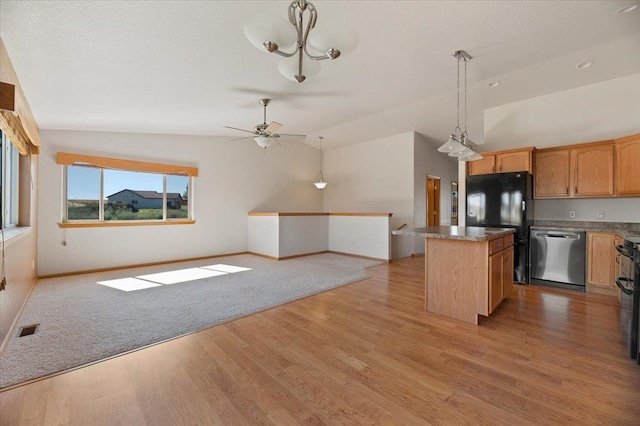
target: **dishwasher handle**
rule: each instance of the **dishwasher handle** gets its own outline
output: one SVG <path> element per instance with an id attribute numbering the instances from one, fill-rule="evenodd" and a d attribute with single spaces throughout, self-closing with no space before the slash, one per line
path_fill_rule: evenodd
<path id="1" fill-rule="evenodd" d="M 540 237 L 551 238 L 558 238 L 573 239 L 575 240 L 580 239 L 580 234 L 571 232 L 545 231 L 547 232 L 541 232 L 536 235 Z"/>

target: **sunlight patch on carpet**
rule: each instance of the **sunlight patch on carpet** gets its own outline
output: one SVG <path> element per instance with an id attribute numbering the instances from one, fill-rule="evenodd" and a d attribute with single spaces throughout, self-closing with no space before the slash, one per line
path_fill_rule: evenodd
<path id="1" fill-rule="evenodd" d="M 127 292 L 181 283 L 224 275 L 251 270 L 251 268 L 222 264 L 216 264 L 207 266 L 183 269 L 152 274 L 142 275 L 136 277 L 132 277 L 96 282 L 99 284 L 123 291 Z"/>
<path id="2" fill-rule="evenodd" d="M 160 287 L 162 284 L 155 283 L 148 281 L 142 280 L 132 277 L 117 279 L 105 281 L 98 281 L 97 284 L 103 285 L 109 287 L 119 290 L 127 292 L 145 289 L 155 287 Z"/>

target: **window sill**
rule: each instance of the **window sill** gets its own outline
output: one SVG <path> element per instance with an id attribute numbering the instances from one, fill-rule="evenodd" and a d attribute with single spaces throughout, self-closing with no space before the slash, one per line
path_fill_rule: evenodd
<path id="1" fill-rule="evenodd" d="M 75 221 L 58 223 L 59 228 L 83 228 L 106 227 L 133 226 L 149 226 L 172 225 L 186 225 L 195 224 L 195 220 L 165 220 L 149 221 L 134 220 L 130 221 Z"/>
<path id="2" fill-rule="evenodd" d="M 4 230 L 4 238 L 5 246 L 13 242 L 18 240 L 24 236 L 30 233 L 32 229 L 31 227 L 12 227 Z"/>

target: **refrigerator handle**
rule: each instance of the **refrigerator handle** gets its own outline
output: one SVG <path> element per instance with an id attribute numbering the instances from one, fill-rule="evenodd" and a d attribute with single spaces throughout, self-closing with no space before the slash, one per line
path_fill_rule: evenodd
<path id="1" fill-rule="evenodd" d="M 526 203 L 523 199 L 522 204 L 522 211 L 525 211 L 526 209 Z"/>

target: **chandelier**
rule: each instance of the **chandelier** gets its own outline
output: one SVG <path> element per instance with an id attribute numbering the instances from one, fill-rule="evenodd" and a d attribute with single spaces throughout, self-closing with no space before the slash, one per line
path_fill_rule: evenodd
<path id="1" fill-rule="evenodd" d="M 481 159 L 483 156 L 476 152 L 475 144 L 471 141 L 467 133 L 467 64 L 472 58 L 469 54 L 462 50 L 451 53 L 457 60 L 457 119 L 456 126 L 448 141 L 437 149 L 439 152 L 448 153 L 448 156 L 457 157 L 459 161 L 472 161 Z M 463 132 L 460 127 L 460 64 L 462 61 L 464 64 L 464 129 Z"/>
<path id="2" fill-rule="evenodd" d="M 323 137 L 319 135 L 320 143 L 320 170 L 318 174 L 314 183 L 317 189 L 321 190 L 325 188 L 326 187 L 328 183 L 324 181 L 322 170 L 322 154 L 323 156 L 322 143 Z"/>
<path id="3" fill-rule="evenodd" d="M 259 49 L 285 57 L 278 64 L 279 71 L 287 78 L 300 83 L 318 74 L 320 70 L 320 65 L 318 61 L 328 59 L 332 60 L 349 53 L 354 50 L 358 43 L 357 33 L 352 29 L 347 27 L 343 21 L 338 19 L 316 26 L 318 14 L 314 5 L 304 0 L 295 0 L 288 6 L 288 22 L 281 18 L 270 15 L 257 15 L 246 21 L 244 25 L 244 33 L 248 40 Z"/>

